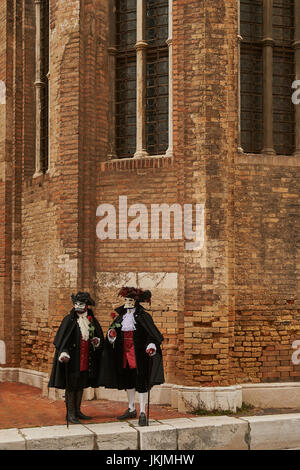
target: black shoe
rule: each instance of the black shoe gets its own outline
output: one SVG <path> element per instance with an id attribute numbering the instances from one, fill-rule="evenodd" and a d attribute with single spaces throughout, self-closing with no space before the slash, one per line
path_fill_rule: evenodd
<path id="1" fill-rule="evenodd" d="M 137 414 L 136 410 L 132 411 L 131 412 L 129 408 L 128 408 L 124 414 L 120 416 L 117 417 L 117 419 L 121 420 L 125 419 L 129 419 L 136 418 Z"/>
<path id="2" fill-rule="evenodd" d="M 79 420 L 77 419 L 76 414 L 75 400 L 76 398 L 76 392 L 70 390 L 66 390 L 65 395 L 66 408 L 67 414 L 66 418 L 69 423 L 76 424 L 81 424 Z"/>
<path id="3" fill-rule="evenodd" d="M 85 415 L 80 411 L 76 413 L 76 417 L 80 419 L 86 420 L 90 420 L 94 418 L 93 417 Z"/>
<path id="4" fill-rule="evenodd" d="M 143 413 L 140 413 L 138 424 L 140 426 L 145 426 L 147 425 L 147 421 L 145 413 L 141 412 Z"/>
<path id="5" fill-rule="evenodd" d="M 75 414 L 76 418 L 82 419 L 85 420 L 89 420 L 94 419 L 91 417 L 83 414 L 80 410 L 82 399 L 83 393 L 83 389 L 82 389 L 75 391 Z"/>
<path id="6" fill-rule="evenodd" d="M 68 419 L 66 420 L 70 423 L 75 424 L 81 424 L 79 420 L 73 415 L 69 415 Z"/>

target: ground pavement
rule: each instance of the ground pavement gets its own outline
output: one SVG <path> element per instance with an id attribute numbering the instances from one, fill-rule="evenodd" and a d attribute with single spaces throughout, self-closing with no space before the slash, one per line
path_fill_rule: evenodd
<path id="1" fill-rule="evenodd" d="M 0 451 L 5 450 L 95 450 L 118 451 L 148 450 L 152 451 L 179 450 L 189 451 L 204 450 L 267 450 L 300 449 L 300 410 L 273 410 L 273 415 L 269 409 L 266 414 L 238 414 L 228 416 L 198 416 L 188 413 L 181 413 L 170 406 L 151 405 L 149 426 L 142 427 L 138 426 L 138 419 L 121 422 L 115 417 L 124 413 L 127 406 L 127 402 L 117 402 L 102 400 L 83 401 L 81 409 L 86 415 L 93 416 L 93 420 L 83 420 L 81 424 L 66 426 L 65 417 L 65 404 L 63 400 L 53 401 L 42 396 L 40 389 L 25 384 L 2 382 L 0 386 Z"/>
<path id="2" fill-rule="evenodd" d="M 41 396 L 41 390 L 34 387 L 19 383 L 4 382 L 0 384 L 0 429 L 15 428 L 24 428 L 38 426 L 62 425 L 66 423 L 65 418 L 66 411 L 64 400 L 53 401 Z M 114 422 L 118 421 L 116 417 L 123 414 L 127 407 L 127 402 L 118 402 L 106 400 L 82 401 L 81 411 L 88 416 L 93 416 L 92 420 L 85 420 L 84 423 L 99 423 Z M 150 418 L 155 420 L 158 419 L 169 419 L 176 418 L 191 417 L 190 414 L 180 413 L 168 406 L 156 405 L 151 405 Z M 138 404 L 137 411 L 139 411 Z"/>

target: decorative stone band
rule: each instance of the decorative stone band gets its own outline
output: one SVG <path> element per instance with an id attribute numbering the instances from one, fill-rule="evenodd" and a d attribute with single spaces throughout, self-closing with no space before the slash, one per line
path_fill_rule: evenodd
<path id="1" fill-rule="evenodd" d="M 158 156 L 151 156 L 141 159 L 136 158 L 118 159 L 112 160 L 105 162 L 101 163 L 101 173 L 124 171 L 146 170 L 149 169 L 159 169 L 163 168 L 172 167 L 174 163 L 174 157 L 169 157 L 165 155 Z"/>

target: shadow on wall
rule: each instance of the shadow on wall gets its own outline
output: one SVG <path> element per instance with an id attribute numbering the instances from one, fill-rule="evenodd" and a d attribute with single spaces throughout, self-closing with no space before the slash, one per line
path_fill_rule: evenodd
<path id="1" fill-rule="evenodd" d="M 0 341 L 0 364 L 6 364 L 6 349 L 5 342 L 1 340 Z"/>

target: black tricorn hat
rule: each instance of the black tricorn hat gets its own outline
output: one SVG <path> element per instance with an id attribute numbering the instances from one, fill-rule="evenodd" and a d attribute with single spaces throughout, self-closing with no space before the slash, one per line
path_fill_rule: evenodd
<path id="1" fill-rule="evenodd" d="M 120 296 L 134 299 L 138 302 L 147 302 L 151 305 L 151 297 L 152 295 L 150 290 L 143 290 L 138 288 L 132 287 L 127 287 L 128 286 L 121 288 L 121 289 L 118 294 L 118 296 Z"/>
<path id="2" fill-rule="evenodd" d="M 95 306 L 95 303 L 93 299 L 91 298 L 89 293 L 87 292 L 79 292 L 75 295 L 73 294 L 72 293 L 71 298 L 74 304 L 76 302 L 81 302 L 87 304 L 85 305 L 90 305 Z"/>

